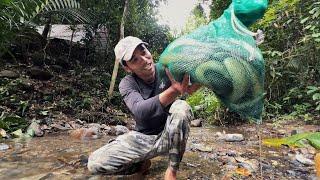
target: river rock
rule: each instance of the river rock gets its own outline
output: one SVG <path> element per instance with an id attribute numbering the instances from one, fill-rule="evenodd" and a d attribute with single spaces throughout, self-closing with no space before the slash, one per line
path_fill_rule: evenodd
<path id="1" fill-rule="evenodd" d="M 99 133 L 98 133 L 97 129 L 93 128 L 81 128 L 79 129 L 73 130 L 70 132 L 70 136 L 73 138 L 83 140 L 88 140 L 97 139 L 99 137 Z"/>
<path id="2" fill-rule="evenodd" d="M 20 75 L 15 72 L 8 70 L 4 70 L 0 72 L 0 78 L 9 78 L 14 79 L 20 77 L 18 76 Z"/>
<path id="3" fill-rule="evenodd" d="M 301 154 L 296 154 L 295 159 L 299 162 L 305 165 L 309 165 L 307 166 L 311 165 L 314 165 L 314 162 L 311 160 L 305 157 Z"/>
<path id="4" fill-rule="evenodd" d="M 33 120 L 31 124 L 29 126 L 27 130 L 27 134 L 32 137 L 35 135 L 35 136 L 40 137 L 44 135 L 44 133 L 40 127 L 39 123 L 37 121 Z"/>
<path id="5" fill-rule="evenodd" d="M 244 140 L 244 136 L 241 134 L 224 134 L 219 138 L 222 139 L 228 142 L 237 142 L 242 141 Z"/>
<path id="6" fill-rule="evenodd" d="M 117 125 L 116 127 L 115 125 L 115 134 L 118 135 L 119 135 L 129 132 L 129 129 L 126 127 L 121 125 Z"/>
<path id="7" fill-rule="evenodd" d="M 100 124 L 96 123 L 91 123 L 87 125 L 88 127 L 92 129 L 96 129 L 98 131 L 102 128 Z"/>
<path id="8" fill-rule="evenodd" d="M 7 134 L 5 130 L 0 128 L 0 138 L 6 138 L 7 136 Z"/>
<path id="9" fill-rule="evenodd" d="M 42 80 L 47 81 L 45 80 L 50 80 L 53 76 L 49 71 L 43 70 L 37 67 L 32 67 L 31 69 L 30 67 L 29 73 L 30 77 L 34 79 Z"/>
<path id="10" fill-rule="evenodd" d="M 201 127 L 202 125 L 203 120 L 201 119 L 196 119 L 192 121 L 191 121 L 190 125 L 192 126 L 190 127 Z"/>
<path id="11" fill-rule="evenodd" d="M 257 172 L 257 171 L 259 168 L 259 164 L 258 160 L 254 159 L 247 159 L 240 157 L 235 157 L 235 160 L 240 163 L 238 164 L 246 169 L 248 169 L 251 173 L 253 172 Z"/>
<path id="12" fill-rule="evenodd" d="M 2 143 L 0 143 L 0 151 L 3 151 L 9 149 L 9 145 Z"/>

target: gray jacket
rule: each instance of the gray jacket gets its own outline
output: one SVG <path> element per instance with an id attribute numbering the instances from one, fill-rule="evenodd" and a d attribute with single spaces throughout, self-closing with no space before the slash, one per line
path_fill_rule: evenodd
<path id="1" fill-rule="evenodd" d="M 134 74 L 125 76 L 121 81 L 119 85 L 119 90 L 127 106 L 132 113 L 136 122 L 135 130 L 145 134 L 150 134 L 155 135 L 160 133 L 163 129 L 165 125 L 169 110 L 170 106 L 163 108 L 160 102 L 159 98 L 159 94 L 169 87 L 171 85 L 169 80 L 167 79 L 160 80 L 158 77 L 157 68 L 156 69 L 156 77 L 155 82 L 151 84 L 147 84 L 141 79 Z"/>

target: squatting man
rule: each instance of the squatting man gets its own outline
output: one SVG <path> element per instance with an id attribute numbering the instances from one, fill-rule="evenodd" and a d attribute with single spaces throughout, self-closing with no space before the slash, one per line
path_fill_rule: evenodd
<path id="1" fill-rule="evenodd" d="M 191 94 L 201 87 L 199 84 L 189 84 L 189 74 L 184 76 L 182 82 L 177 82 L 166 67 L 165 69 L 167 77 L 166 81 L 161 81 L 157 74 L 157 69 L 152 56 L 147 48 L 148 44 L 137 37 L 128 36 L 118 42 L 114 50 L 116 58 L 118 58 L 125 71 L 129 73 L 121 81 L 119 85 L 119 91 L 125 103 L 133 115 L 136 122 L 135 130 L 120 136 L 92 153 L 89 157 L 88 164 L 88 168 L 92 173 L 115 174 L 119 174 L 133 167 L 138 167 L 137 169 L 142 172 L 146 170 L 151 164 L 150 159 L 160 155 L 169 155 L 169 164 L 165 174 L 165 179 L 176 179 L 177 170 L 184 154 L 189 131 L 189 124 L 193 117 L 191 108 L 185 101 L 177 99 L 180 95 Z"/>

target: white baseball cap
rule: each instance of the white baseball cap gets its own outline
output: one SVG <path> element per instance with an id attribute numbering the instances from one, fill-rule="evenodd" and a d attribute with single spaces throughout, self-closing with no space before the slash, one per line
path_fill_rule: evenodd
<path id="1" fill-rule="evenodd" d="M 140 39 L 136 37 L 131 36 L 127 36 L 119 41 L 115 47 L 114 50 L 116 58 L 120 60 L 120 64 L 123 65 L 123 61 L 130 61 L 132 57 L 134 51 L 137 46 L 141 44 L 145 44 L 148 45 L 148 43 L 144 42 Z"/>

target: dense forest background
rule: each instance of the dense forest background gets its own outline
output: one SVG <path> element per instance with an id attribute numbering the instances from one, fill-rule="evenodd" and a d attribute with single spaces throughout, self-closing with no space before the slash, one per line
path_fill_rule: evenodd
<path id="1" fill-rule="evenodd" d="M 16 130 L 33 119 L 43 119 L 57 117 L 60 113 L 86 120 L 101 117 L 104 113 L 109 115 L 118 111 L 127 112 L 116 87 L 112 96 L 108 96 L 107 91 L 110 85 L 111 77 L 115 60 L 113 49 L 120 37 L 121 22 L 124 24 L 124 35 L 137 36 L 149 43 L 149 47 L 156 60 L 168 44 L 176 38 L 219 17 L 231 1 L 201 1 L 193 10 L 184 29 L 178 34 L 172 34 L 168 26 L 157 24 L 157 16 L 159 3 L 165 3 L 166 0 L 48 0 L 1 0 L 0 5 L 0 103 L 0 127 L 8 131 Z M 263 19 L 253 25 L 250 30 L 262 29 L 266 35 L 265 42 L 260 46 L 266 62 L 265 99 L 265 108 L 263 120 L 287 120 L 296 119 L 314 124 L 320 123 L 320 24 L 320 2 L 316 0 L 270 0 L 268 9 Z M 187 99 L 196 112 L 196 116 L 203 118 L 209 123 L 222 123 L 234 121 L 235 115 L 227 111 L 208 89 L 203 88 L 192 96 Z M 50 28 L 55 24 L 68 24 L 73 32 L 78 32 L 77 25 L 82 24 L 85 34 L 84 38 L 75 44 L 72 40 L 72 35 L 69 41 L 50 38 Z M 203 3 L 210 3 L 210 15 L 204 12 Z M 119 68 L 116 84 L 126 74 Z M 35 30 L 38 26 L 44 26 L 42 35 Z"/>

